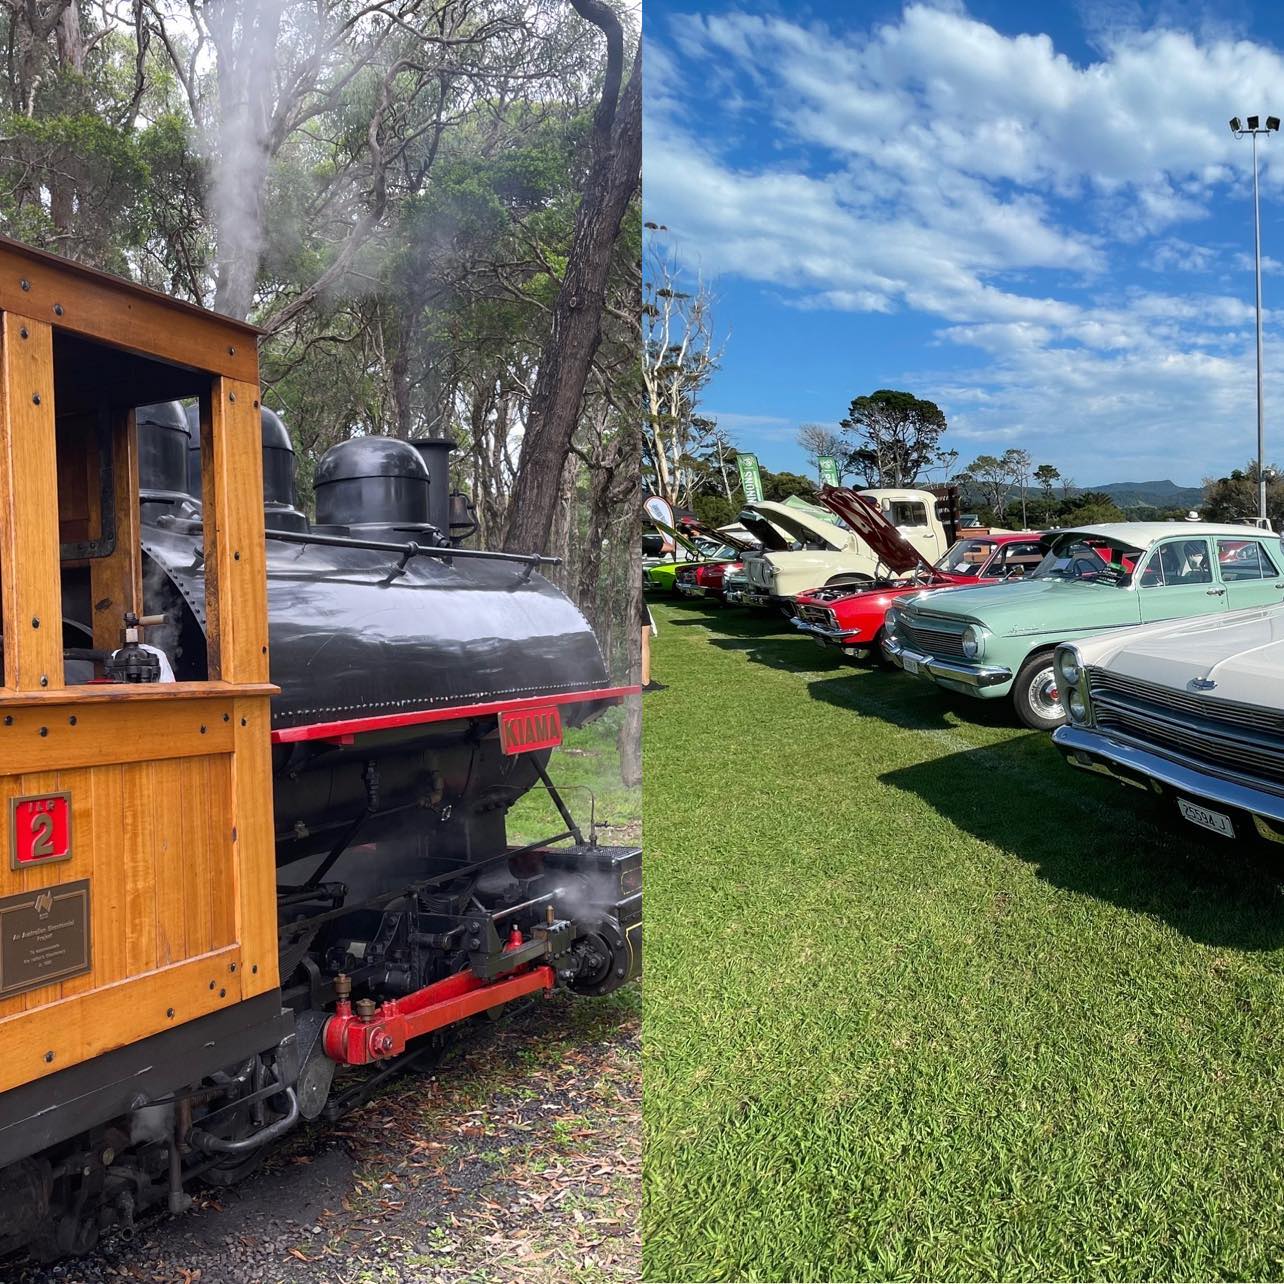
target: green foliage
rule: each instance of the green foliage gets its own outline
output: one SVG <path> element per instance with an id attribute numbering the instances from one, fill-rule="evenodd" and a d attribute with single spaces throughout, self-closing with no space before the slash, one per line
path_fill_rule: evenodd
<path id="1" fill-rule="evenodd" d="M 863 476 L 871 486 L 896 487 L 912 485 L 927 469 L 937 465 L 941 455 L 939 441 L 947 426 L 944 414 L 936 404 L 903 391 L 880 389 L 872 394 L 856 397 L 850 404 L 848 416 L 840 421 L 841 428 L 852 444 L 842 469 Z"/>
<path id="2" fill-rule="evenodd" d="M 1243 470 L 1234 470 L 1226 477 L 1205 480 L 1205 502 L 1200 511 L 1206 520 L 1216 522 L 1239 522 L 1254 520 L 1259 514 L 1259 475 L 1255 461 L 1250 461 Z M 1267 515 L 1274 529 L 1284 528 L 1284 480 L 1275 466 L 1268 465 L 1266 470 L 1267 486 Z"/>
<path id="3" fill-rule="evenodd" d="M 764 499 L 780 503 L 794 494 L 811 503 L 816 502 L 819 484 L 801 475 L 789 472 L 772 472 L 765 469 L 760 469 L 763 482 Z"/>
<path id="4" fill-rule="evenodd" d="M 724 495 L 700 493 L 694 496 L 692 508 L 700 522 L 709 527 L 719 527 L 734 522 L 743 505 L 743 498 L 738 495 L 736 502 L 730 501 Z"/>

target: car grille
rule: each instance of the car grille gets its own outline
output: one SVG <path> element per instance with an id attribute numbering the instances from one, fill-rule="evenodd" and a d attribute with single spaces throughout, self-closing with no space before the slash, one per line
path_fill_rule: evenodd
<path id="1" fill-rule="evenodd" d="M 1090 666 L 1087 673 L 1095 723 L 1102 731 L 1119 731 L 1130 738 L 1204 765 L 1221 774 L 1250 775 L 1278 790 L 1284 790 L 1284 715 L 1266 708 L 1200 697 Z"/>
<path id="2" fill-rule="evenodd" d="M 896 626 L 897 635 L 910 646 L 930 655 L 961 659 L 965 659 L 962 647 L 962 631 L 955 631 L 932 627 L 917 619 L 913 624 L 902 615 Z"/>
<path id="3" fill-rule="evenodd" d="M 837 628 L 837 621 L 833 612 L 825 608 L 808 605 L 799 605 L 797 609 L 797 614 L 803 621 L 827 628 Z"/>

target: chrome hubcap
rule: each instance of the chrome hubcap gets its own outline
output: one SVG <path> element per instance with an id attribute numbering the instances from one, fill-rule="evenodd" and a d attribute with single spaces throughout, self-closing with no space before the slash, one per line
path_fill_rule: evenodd
<path id="1" fill-rule="evenodd" d="M 1028 698 L 1030 706 L 1040 717 L 1050 720 L 1054 718 L 1064 718 L 1065 713 L 1056 684 L 1054 670 L 1049 667 L 1036 673 L 1028 688 Z"/>

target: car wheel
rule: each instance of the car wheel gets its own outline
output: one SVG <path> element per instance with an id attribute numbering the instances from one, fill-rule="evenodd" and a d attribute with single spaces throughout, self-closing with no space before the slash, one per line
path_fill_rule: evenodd
<path id="1" fill-rule="evenodd" d="M 1053 652 L 1047 651 L 1035 655 L 1028 659 L 1019 671 L 1013 685 L 1012 696 L 1017 716 L 1024 725 L 1035 730 L 1050 731 L 1065 723 L 1066 717 L 1053 666 Z"/>

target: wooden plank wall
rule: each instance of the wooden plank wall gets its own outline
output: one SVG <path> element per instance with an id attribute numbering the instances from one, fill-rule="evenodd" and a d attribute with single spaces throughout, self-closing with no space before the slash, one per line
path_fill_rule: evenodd
<path id="1" fill-rule="evenodd" d="M 0 816 L 7 817 L 10 797 L 69 790 L 72 798 L 72 859 L 17 871 L 0 862 L 0 897 L 83 878 L 91 879 L 92 971 L 83 975 L 0 1000 L 0 1039 L 31 1054 L 26 1064 L 13 1055 L 0 1060 L 0 1091 L 124 1041 L 212 1011 L 241 994 L 241 962 L 236 903 L 238 846 L 233 837 L 237 700 L 231 697 L 35 708 L 12 711 L 13 724 L 0 726 L 0 762 L 22 761 L 25 770 L 0 776 Z"/>

